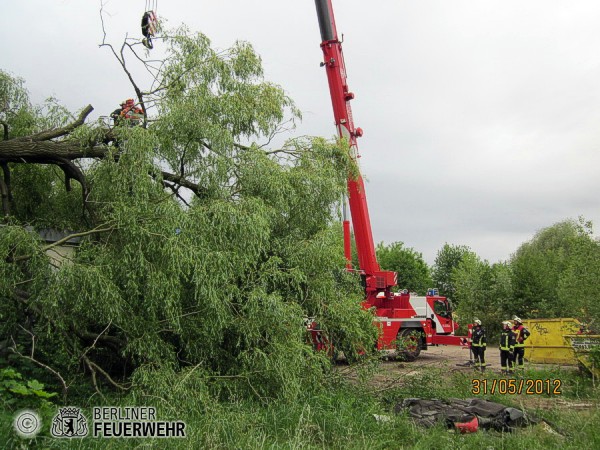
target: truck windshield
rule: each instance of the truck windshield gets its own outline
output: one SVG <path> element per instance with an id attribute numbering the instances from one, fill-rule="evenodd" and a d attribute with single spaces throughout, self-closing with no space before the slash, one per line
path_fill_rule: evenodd
<path id="1" fill-rule="evenodd" d="M 434 304 L 434 310 L 436 314 L 441 316 L 443 317 L 448 315 L 448 304 L 445 302 L 440 300 L 436 300 Z"/>

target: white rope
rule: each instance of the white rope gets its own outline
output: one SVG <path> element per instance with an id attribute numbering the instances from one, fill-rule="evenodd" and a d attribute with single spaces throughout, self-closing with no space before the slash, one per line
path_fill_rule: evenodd
<path id="1" fill-rule="evenodd" d="M 144 12 L 153 11 L 156 13 L 157 11 L 157 6 L 158 0 L 145 0 L 145 8 Z"/>

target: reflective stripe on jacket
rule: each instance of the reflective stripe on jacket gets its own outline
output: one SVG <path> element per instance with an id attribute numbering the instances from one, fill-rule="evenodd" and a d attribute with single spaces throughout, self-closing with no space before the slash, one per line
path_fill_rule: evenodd
<path id="1" fill-rule="evenodd" d="M 475 347 L 486 347 L 486 336 L 485 329 L 482 327 L 476 327 L 473 329 L 472 336 L 472 346 Z"/>
<path id="2" fill-rule="evenodd" d="M 500 338 L 500 350 L 509 351 L 514 350 L 515 343 L 515 339 L 516 335 L 512 330 L 503 329 Z"/>

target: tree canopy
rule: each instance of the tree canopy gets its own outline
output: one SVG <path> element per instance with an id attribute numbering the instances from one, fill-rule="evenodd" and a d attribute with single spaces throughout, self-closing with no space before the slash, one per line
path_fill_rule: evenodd
<path id="1" fill-rule="evenodd" d="M 593 236 L 592 223 L 582 220 L 566 220 L 540 230 L 533 238 L 520 246 L 509 261 L 492 264 L 481 260 L 475 253 L 466 253 L 457 266 L 452 269 L 450 278 L 458 305 L 457 310 L 462 323 L 470 323 L 474 317 L 480 318 L 492 332 L 499 331 L 501 321 L 510 319 L 515 315 L 525 318 L 549 318 L 572 317 L 581 320 L 596 329 L 600 320 L 600 311 L 592 294 L 594 285 L 600 275 L 600 244 Z"/>
<path id="2" fill-rule="evenodd" d="M 512 257 L 511 264 L 513 271 L 515 302 L 520 313 L 533 312 L 541 317 L 577 317 L 587 321 L 600 320 L 600 310 L 590 294 L 593 290 L 592 286 L 600 272 L 600 244 L 593 236 L 592 224 L 582 218 L 578 221 L 566 220 L 541 230 L 528 242 L 522 244 Z"/>
<path id="3" fill-rule="evenodd" d="M 378 260 L 382 269 L 394 271 L 398 273 L 398 289 L 407 289 L 412 292 L 415 292 L 421 295 L 425 295 L 427 289 L 432 287 L 432 282 L 429 268 L 423 258 L 422 254 L 411 248 L 406 248 L 402 242 L 396 242 L 386 245 L 383 242 L 378 244 L 376 250 Z"/>
<path id="4" fill-rule="evenodd" d="M 1 71 L 0 86 L 4 139 L 0 144 L 4 222 L 0 230 L 0 279 L 2 351 L 48 368 L 66 394 L 72 382 L 87 377 L 96 390 L 139 388 L 163 396 L 174 395 L 173 386 L 193 385 L 200 393 L 261 398 L 294 398 L 308 388 L 317 389 L 329 363 L 325 354 L 315 353 L 307 342 L 304 317 L 315 317 L 331 337 L 344 337 L 335 345 L 349 356 L 371 348 L 377 337 L 371 314 L 360 307 L 362 296 L 357 278 L 345 272 L 340 224 L 334 206 L 342 196 L 352 164 L 346 144 L 309 137 L 292 138 L 278 149 L 265 146 L 284 126 L 299 117 L 297 109 L 281 87 L 264 80 L 260 59 L 249 43 L 238 42 L 228 51 L 215 52 L 206 36 L 179 29 L 166 40 L 169 50 L 149 89 L 132 84 L 145 111 L 143 126 L 84 122 L 92 107 L 86 107 L 76 118 L 60 108 L 39 108 L 31 106 L 22 80 Z M 35 231 L 49 226 L 81 239 L 75 254 L 61 265 L 53 265 L 46 252 L 63 242 L 45 243 Z M 114 53 L 128 73 L 122 51 Z M 135 44 L 124 44 L 123 49 L 135 52 Z"/>
<path id="5" fill-rule="evenodd" d="M 454 299 L 455 291 L 455 287 L 452 278 L 453 270 L 458 267 L 465 256 L 470 254 L 475 255 L 468 246 L 462 245 L 453 245 L 446 243 L 438 252 L 434 264 L 432 274 L 433 280 L 435 284 L 439 289 L 441 294 Z"/>

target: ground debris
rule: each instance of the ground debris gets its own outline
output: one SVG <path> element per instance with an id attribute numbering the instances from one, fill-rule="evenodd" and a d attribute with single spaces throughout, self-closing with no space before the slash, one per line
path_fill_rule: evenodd
<path id="1" fill-rule="evenodd" d="M 453 398 L 447 400 L 431 399 L 407 398 L 397 404 L 394 410 L 397 414 L 407 410 L 409 416 L 418 424 L 428 428 L 440 423 L 445 423 L 448 428 L 455 428 L 463 432 L 471 432 L 480 429 L 488 430 L 489 429 L 506 432 L 538 423 L 539 420 L 531 416 L 524 411 L 486 400 L 475 398 L 465 400 Z M 467 428 L 463 427 L 466 423 L 473 424 Z"/>

